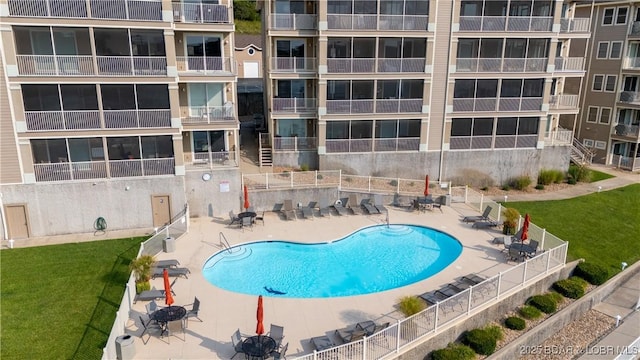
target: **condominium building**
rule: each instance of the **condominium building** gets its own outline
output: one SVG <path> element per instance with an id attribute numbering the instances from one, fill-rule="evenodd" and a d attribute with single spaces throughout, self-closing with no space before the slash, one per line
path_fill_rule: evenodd
<path id="1" fill-rule="evenodd" d="M 576 16 L 576 2 L 556 0 L 365 0 L 296 1 L 272 0 L 262 2 L 268 131 L 260 137 L 262 164 L 317 167 L 321 169 L 342 169 L 350 173 L 395 177 L 422 178 L 426 173 L 439 180 L 464 182 L 480 177 L 491 178 L 496 185 L 516 176 L 527 175 L 534 179 L 541 168 L 566 170 L 570 159 L 584 69 L 584 58 L 590 35 L 590 14 Z"/>
<path id="2" fill-rule="evenodd" d="M 229 209 L 237 208 L 240 179 L 238 164 L 238 124 L 235 94 L 234 27 L 231 0 L 0 0 L 0 127 L 0 171 L 2 222 L 2 238 L 18 238 L 93 231 L 96 218 L 106 219 L 107 230 L 161 227 L 189 203 L 192 215 L 226 214 Z"/>
<path id="3" fill-rule="evenodd" d="M 593 20 L 591 26 L 592 37 L 587 54 L 587 74 L 582 91 L 581 114 L 577 131 L 577 137 L 593 157 L 594 162 L 616 166 L 627 170 L 640 171 L 640 1 L 615 1 L 597 2 L 577 6 L 577 13 L 593 13 Z"/>

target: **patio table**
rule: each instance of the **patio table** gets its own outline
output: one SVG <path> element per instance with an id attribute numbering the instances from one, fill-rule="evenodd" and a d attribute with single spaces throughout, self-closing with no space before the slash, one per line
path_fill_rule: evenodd
<path id="1" fill-rule="evenodd" d="M 165 333 L 166 329 L 166 325 L 168 322 L 178 320 L 184 318 L 187 312 L 186 308 L 181 306 L 169 306 L 157 310 L 150 315 L 150 318 L 160 324 L 162 328 L 161 336 Z"/>
<path id="2" fill-rule="evenodd" d="M 257 335 L 255 336 L 249 337 L 243 341 L 242 349 L 248 359 L 264 359 L 269 357 L 272 351 L 276 350 L 276 341 L 272 338 L 268 336 L 262 335 Z"/>

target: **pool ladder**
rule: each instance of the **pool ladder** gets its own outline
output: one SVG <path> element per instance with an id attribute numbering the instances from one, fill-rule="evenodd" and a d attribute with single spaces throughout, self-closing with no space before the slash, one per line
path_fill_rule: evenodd
<path id="1" fill-rule="evenodd" d="M 224 234 L 221 231 L 219 234 L 219 246 L 227 250 L 230 254 L 232 253 L 230 245 Z"/>

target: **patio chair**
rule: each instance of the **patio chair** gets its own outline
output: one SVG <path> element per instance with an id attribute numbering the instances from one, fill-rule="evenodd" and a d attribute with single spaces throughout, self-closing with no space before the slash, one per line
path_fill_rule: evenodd
<path id="1" fill-rule="evenodd" d="M 357 195 L 355 194 L 350 194 L 349 196 L 348 205 L 348 209 L 349 209 L 356 215 L 360 215 L 363 213 L 362 209 L 358 204 Z"/>
<path id="2" fill-rule="evenodd" d="M 265 212 L 263 210 L 260 214 L 256 214 L 258 215 L 254 218 L 254 222 L 259 221 L 261 221 L 263 226 L 264 226 L 264 216 Z"/>
<path id="3" fill-rule="evenodd" d="M 243 340 L 239 329 L 237 329 L 232 335 L 231 337 L 232 343 L 234 347 L 235 353 L 231 358 L 232 359 L 237 355 L 245 352 L 242 350 Z"/>
<path id="4" fill-rule="evenodd" d="M 375 195 L 374 196 L 374 205 L 377 210 L 381 213 L 384 212 L 388 212 L 387 208 L 384 206 L 383 201 L 382 195 L 377 194 Z"/>
<path id="5" fill-rule="evenodd" d="M 518 261 L 524 260 L 524 256 L 519 250 L 512 247 L 510 247 L 508 253 L 508 260 L 519 262 Z"/>
<path id="6" fill-rule="evenodd" d="M 485 221 L 478 221 L 473 223 L 472 228 L 474 228 L 478 230 L 481 229 L 492 228 L 497 227 L 503 224 L 504 223 L 502 221 L 488 220 Z"/>
<path id="7" fill-rule="evenodd" d="M 175 320 L 167 322 L 165 332 L 166 330 L 167 336 L 167 342 L 170 343 L 170 338 L 172 335 L 183 341 L 186 341 L 186 336 L 184 328 L 184 323 L 183 319 L 177 319 L 179 320 Z M 181 332 L 182 334 L 182 338 L 177 335 Z"/>
<path id="8" fill-rule="evenodd" d="M 230 222 L 228 225 L 230 226 L 234 224 L 236 224 L 241 225 L 241 221 L 243 221 L 238 217 L 237 217 L 233 211 L 229 211 Z"/>
<path id="9" fill-rule="evenodd" d="M 199 308 L 200 306 L 200 302 L 198 298 L 194 296 L 194 301 L 190 310 L 187 310 L 187 312 L 184 318 L 184 319 L 186 323 L 186 327 L 188 327 L 188 322 L 189 318 L 194 318 L 198 319 L 201 323 L 202 322 L 204 321 L 198 317 Z"/>
<path id="10" fill-rule="evenodd" d="M 274 351 L 270 354 L 273 358 L 275 360 L 280 360 L 285 358 L 286 352 L 288 348 L 288 343 L 284 345 L 280 351 Z"/>
<path id="11" fill-rule="evenodd" d="M 253 224 L 252 218 L 250 217 L 244 217 L 242 218 L 241 227 L 244 232 L 245 227 L 246 228 L 252 228 Z"/>
<path id="12" fill-rule="evenodd" d="M 336 345 L 328 336 L 324 335 L 323 336 L 313 337 L 310 340 L 310 341 L 312 345 L 315 350 L 320 351 L 328 349 L 336 346 Z"/>
<path id="13" fill-rule="evenodd" d="M 303 206 L 301 209 L 303 218 L 308 219 L 313 219 L 313 210 L 316 206 L 316 202 L 310 202 L 307 206 Z"/>
<path id="14" fill-rule="evenodd" d="M 365 211 L 369 214 L 379 214 L 380 212 L 377 208 L 370 203 L 370 199 L 363 199 L 361 202 L 362 207 L 364 207 Z"/>
<path id="15" fill-rule="evenodd" d="M 482 215 L 478 216 L 466 216 L 461 220 L 466 223 L 482 221 L 487 221 L 489 220 L 489 216 L 492 210 L 492 207 L 488 206 L 487 206 L 484 211 Z"/>
<path id="16" fill-rule="evenodd" d="M 503 252 L 508 251 L 512 243 L 512 238 L 510 237 L 504 237 L 503 241 L 503 245 L 505 247 L 500 251 Z"/>
<path id="17" fill-rule="evenodd" d="M 445 295 L 436 291 L 430 291 L 432 292 L 427 292 L 420 295 L 418 296 L 430 305 L 434 305 L 437 303 L 447 299 L 449 297 Z"/>
<path id="18" fill-rule="evenodd" d="M 461 277 L 461 281 L 467 282 L 472 286 L 483 282 L 487 279 L 486 278 L 477 274 L 468 274 L 470 275 L 463 276 Z"/>
<path id="19" fill-rule="evenodd" d="M 189 269 L 184 267 L 178 268 L 158 268 L 154 267 L 152 270 L 152 278 L 154 279 L 157 277 L 162 277 L 163 275 L 163 271 L 166 269 L 168 273 L 169 277 L 181 277 L 181 276 L 187 279 L 188 279 L 188 274 L 190 274 L 190 270 Z"/>
<path id="20" fill-rule="evenodd" d="M 145 305 L 146 310 L 148 315 L 150 315 L 154 312 L 159 308 L 155 300 L 151 300 L 151 302 Z"/>
<path id="21" fill-rule="evenodd" d="M 180 264 L 178 260 L 172 259 L 168 260 L 164 260 L 156 261 L 154 264 L 155 267 L 161 268 L 165 268 L 176 267 Z"/>
<path id="22" fill-rule="evenodd" d="M 330 208 L 328 199 L 325 197 L 321 197 L 319 202 L 318 205 L 319 211 L 319 215 L 322 217 L 326 216 L 330 216 Z"/>
<path id="23" fill-rule="evenodd" d="M 274 339 L 276 342 L 276 349 L 279 349 L 283 338 L 284 338 L 284 327 L 272 324 L 271 324 L 269 333 L 267 335 Z"/>
<path id="24" fill-rule="evenodd" d="M 337 211 L 338 215 L 346 215 L 348 214 L 347 210 L 344 206 L 342 202 L 343 201 L 339 199 L 335 201 L 333 205 L 333 208 Z M 348 201 L 347 199 L 347 203 L 348 205 Z"/>
<path id="25" fill-rule="evenodd" d="M 367 333 L 363 330 L 358 330 L 354 324 L 354 326 L 350 326 L 343 328 L 335 330 L 335 334 L 341 339 L 343 343 L 347 343 L 359 340 L 363 338 Z"/>
<path id="26" fill-rule="evenodd" d="M 295 210 L 293 206 L 292 200 L 289 199 L 285 200 L 284 199 L 282 211 L 284 215 L 286 220 L 294 220 L 296 219 Z"/>
<path id="27" fill-rule="evenodd" d="M 539 244 L 538 241 L 534 240 L 530 240 L 529 243 L 529 248 L 526 253 L 527 253 L 527 257 L 533 257 L 536 255 L 538 248 Z"/>
<path id="28" fill-rule="evenodd" d="M 139 318 L 141 325 L 143 329 L 142 333 L 139 335 L 144 345 L 150 340 L 151 336 L 150 330 L 157 330 L 162 331 L 162 329 L 159 324 L 158 324 L 150 319 L 146 323 L 142 316 L 139 316 Z M 146 332 L 149 336 L 149 337 L 146 342 L 143 337 Z"/>

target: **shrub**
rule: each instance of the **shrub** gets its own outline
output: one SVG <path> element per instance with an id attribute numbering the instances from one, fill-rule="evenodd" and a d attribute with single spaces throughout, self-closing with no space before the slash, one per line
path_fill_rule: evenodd
<path id="1" fill-rule="evenodd" d="M 510 191 L 511 190 L 511 186 L 508 184 L 506 184 L 502 186 L 502 190 L 506 191 Z"/>
<path id="2" fill-rule="evenodd" d="M 447 348 L 436 350 L 431 353 L 431 359 L 436 360 L 468 360 L 475 359 L 476 355 L 473 349 L 465 345 L 461 344 L 450 343 Z"/>
<path id="3" fill-rule="evenodd" d="M 401 312 L 407 317 L 413 315 L 425 309 L 425 303 L 416 296 L 403 296 L 399 301 L 399 307 Z"/>
<path id="4" fill-rule="evenodd" d="M 463 339 L 463 343 L 467 345 L 474 350 L 477 354 L 484 355 L 488 355 L 492 354 L 495 350 L 497 342 L 490 332 L 484 329 L 473 329 L 465 333 Z"/>
<path id="5" fill-rule="evenodd" d="M 561 303 L 564 302 L 564 297 L 560 293 L 553 291 L 552 291 L 544 295 L 547 296 L 553 301 L 557 304 L 556 305 Z"/>
<path id="6" fill-rule="evenodd" d="M 558 281 L 553 284 L 553 288 L 559 293 L 568 298 L 574 299 L 578 299 L 584 295 L 585 291 L 585 287 L 583 282 L 577 281 L 574 279 L 582 279 L 575 277 L 571 277 L 573 278 L 563 279 Z"/>
<path id="7" fill-rule="evenodd" d="M 323 179 L 323 175 L 322 174 L 318 174 L 317 177 L 318 180 L 322 180 Z"/>
<path id="8" fill-rule="evenodd" d="M 397 186 L 398 185 L 398 181 L 396 180 L 391 180 L 389 183 L 389 185 L 393 186 Z"/>
<path id="9" fill-rule="evenodd" d="M 502 340 L 504 335 L 501 327 L 497 325 L 490 325 L 485 328 L 485 332 L 486 331 L 497 341 Z"/>
<path id="10" fill-rule="evenodd" d="M 570 176 L 578 182 L 589 182 L 590 180 L 591 174 L 591 170 L 586 166 L 582 165 L 578 165 L 572 164 L 569 168 L 568 172 Z"/>
<path id="11" fill-rule="evenodd" d="M 577 182 L 575 178 L 571 177 L 569 177 L 567 181 L 569 183 L 567 184 L 573 185 L 577 184 Z"/>
<path id="12" fill-rule="evenodd" d="M 149 281 L 145 281 L 147 282 L 136 282 L 136 291 L 138 294 L 144 291 L 150 290 L 151 289 L 151 285 Z"/>
<path id="13" fill-rule="evenodd" d="M 535 319 L 539 318 L 542 314 L 540 310 L 537 308 L 533 306 L 529 305 L 524 305 L 519 311 L 520 315 L 527 319 Z"/>
<path id="14" fill-rule="evenodd" d="M 524 319 L 521 318 L 516 316 L 508 317 L 505 321 L 505 326 L 510 329 L 515 330 L 522 330 L 526 327 L 526 323 Z"/>
<path id="15" fill-rule="evenodd" d="M 514 208 L 505 208 L 503 211 L 503 232 L 507 235 L 514 234 L 518 223 L 518 219 L 520 218 L 520 214 L 518 210 Z"/>
<path id="16" fill-rule="evenodd" d="M 607 270 L 603 267 L 599 265 L 592 263 L 584 262 L 580 262 L 577 266 L 574 271 L 574 275 L 575 275 L 584 279 L 588 282 L 594 285 L 600 285 L 608 280 L 608 274 Z"/>
<path id="17" fill-rule="evenodd" d="M 544 190 L 545 186 L 542 184 L 537 184 L 535 187 L 535 189 L 540 190 Z"/>
<path id="18" fill-rule="evenodd" d="M 532 181 L 531 180 L 528 176 L 521 176 L 511 180 L 510 184 L 514 189 L 519 190 L 523 190 L 530 186 Z"/>
<path id="19" fill-rule="evenodd" d="M 260 17 L 257 11 L 255 1 L 245 0 L 233 0 L 234 14 L 235 19 L 255 21 L 260 20 Z"/>
<path id="20" fill-rule="evenodd" d="M 563 181 L 564 179 L 564 174 L 562 171 L 558 170 L 543 170 L 545 169 L 541 170 L 538 176 L 538 182 L 539 184 L 548 185 L 552 183 L 559 183 Z"/>
<path id="21" fill-rule="evenodd" d="M 531 305 L 537 308 L 541 311 L 548 314 L 554 313 L 557 309 L 557 305 L 555 300 L 552 297 L 545 294 L 546 295 L 535 295 L 530 298 L 527 302 L 527 304 Z"/>

